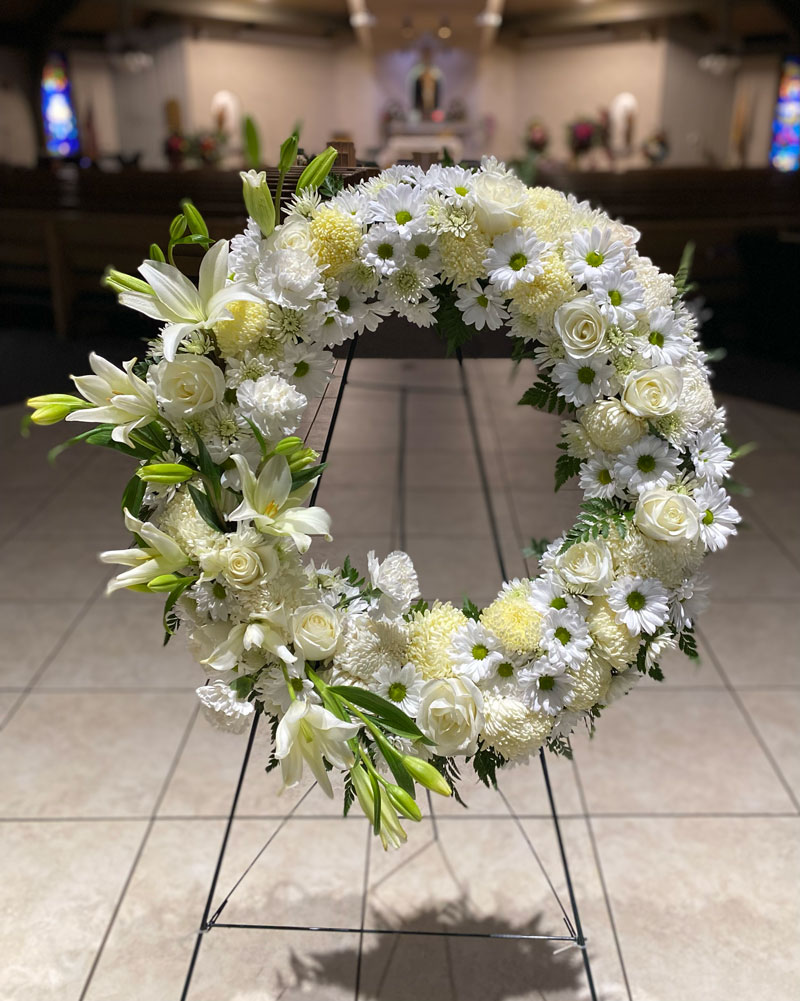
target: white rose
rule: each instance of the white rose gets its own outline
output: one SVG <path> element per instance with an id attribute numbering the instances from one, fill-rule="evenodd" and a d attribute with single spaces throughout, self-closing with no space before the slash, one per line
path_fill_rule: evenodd
<path id="1" fill-rule="evenodd" d="M 627 377 L 621 398 L 623 404 L 629 412 L 641 417 L 660 417 L 672 413 L 676 408 L 682 391 L 683 379 L 679 369 L 666 365 L 655 367 L 646 371 L 632 373 Z"/>
<path id="2" fill-rule="evenodd" d="M 576 543 L 555 558 L 554 566 L 567 588 L 571 592 L 595 595 L 605 594 L 613 579 L 613 566 L 611 554 L 605 542 L 598 540 Z"/>
<path id="3" fill-rule="evenodd" d="M 686 495 L 676 493 L 663 488 L 653 488 L 639 494 L 633 521 L 644 535 L 659 541 L 692 541 L 698 539 L 700 526 L 700 513 L 695 501 Z"/>
<path id="4" fill-rule="evenodd" d="M 274 577 L 279 565 L 279 558 L 274 548 L 270 546 L 262 546 L 257 550 L 244 546 L 234 544 L 226 548 L 223 552 L 224 565 L 221 572 L 232 586 L 242 589 L 252 588 L 262 580 Z"/>
<path id="5" fill-rule="evenodd" d="M 516 177 L 487 173 L 477 173 L 472 182 L 472 191 L 478 224 L 483 233 L 493 236 L 507 231 L 520 223 L 520 212 L 526 200 L 528 189 Z"/>
<path id="6" fill-rule="evenodd" d="M 297 607 L 292 618 L 292 630 L 295 649 L 304 659 L 313 661 L 324 660 L 332 655 L 337 646 L 341 630 L 339 620 L 335 612 L 330 606 L 322 604 Z"/>
<path id="7" fill-rule="evenodd" d="M 588 298 L 578 298 L 559 307 L 554 316 L 554 324 L 569 357 L 578 360 L 591 356 L 604 346 L 607 323 L 600 311 Z"/>
<path id="8" fill-rule="evenodd" d="M 159 405 L 168 416 L 177 419 L 184 419 L 210 409 L 223 399 L 226 387 L 222 370 L 207 357 L 194 355 L 180 355 L 173 361 L 162 361 L 148 373 L 148 379 L 154 386 Z"/>
<path id="9" fill-rule="evenodd" d="M 422 688 L 420 706 L 417 716 L 417 722 L 423 732 L 435 742 L 437 753 L 444 755 L 472 755 L 477 749 L 478 737 L 485 723 L 482 692 L 467 678 L 430 679 Z"/>
<path id="10" fill-rule="evenodd" d="M 300 217 L 296 217 L 289 220 L 279 228 L 275 230 L 270 240 L 269 249 L 288 249 L 310 253 L 311 239 L 310 225 L 306 219 Z"/>

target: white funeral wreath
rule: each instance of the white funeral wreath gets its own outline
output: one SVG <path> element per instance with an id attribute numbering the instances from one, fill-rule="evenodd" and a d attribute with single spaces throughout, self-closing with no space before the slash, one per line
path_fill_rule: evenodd
<path id="1" fill-rule="evenodd" d="M 637 231 L 554 189 L 527 187 L 493 157 L 478 168 L 395 166 L 353 187 L 335 190 L 330 149 L 307 167 L 281 224 L 263 172 L 242 174 L 248 225 L 233 241 L 212 241 L 201 215 L 190 202 L 172 223 L 167 256 L 154 244 L 138 278 L 110 271 L 105 278 L 124 304 L 161 324 L 144 357 L 118 368 L 93 353 L 92 374 L 73 378 L 80 396 L 34 397 L 33 422 L 80 421 L 99 425 L 74 439 L 119 449 L 140 463 L 123 497 L 125 524 L 135 538 L 130 549 L 102 553 L 103 561 L 126 566 L 107 588 L 166 593 L 164 621 L 168 639 L 180 625 L 208 680 L 196 692 L 210 721 L 239 733 L 261 712 L 273 723 L 272 760 L 289 787 L 300 782 L 306 765 L 329 796 L 331 769 L 344 771 L 345 812 L 356 797 L 386 847 L 406 841 L 400 818 L 419 820 L 416 783 L 449 796 L 465 759 L 485 782 L 494 782 L 497 768 L 525 760 L 542 746 L 569 754 L 569 735 L 648 674 L 660 680 L 659 658 L 674 646 L 695 657 L 693 622 L 706 588 L 698 572 L 705 553 L 725 546 L 739 519 L 723 486 L 732 466 L 723 410 L 714 403 L 694 316 L 681 301 L 687 274 L 665 275 L 636 251 Z M 565 415 L 555 488 L 576 475 L 585 498 L 576 524 L 542 551 L 538 578 L 509 580 L 487 608 L 423 602 L 412 560 L 403 552 L 367 557 L 366 573 L 305 560 L 313 535 L 330 536 L 330 516 L 321 508 L 304 506 L 322 469 L 316 454 L 293 435 L 310 400 L 323 394 L 332 366 L 331 349 L 394 313 L 443 334 L 452 350 L 476 330 L 509 327 L 514 359 L 534 358 L 540 376 L 519 402 Z M 173 265 L 173 248 L 185 242 L 205 247 L 197 287 Z"/>

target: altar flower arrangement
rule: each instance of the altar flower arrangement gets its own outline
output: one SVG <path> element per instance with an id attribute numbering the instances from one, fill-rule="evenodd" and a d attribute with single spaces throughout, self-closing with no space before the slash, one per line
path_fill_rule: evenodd
<path id="1" fill-rule="evenodd" d="M 211 723 L 236 734 L 262 714 L 272 725 L 273 747 L 268 767 L 280 768 L 285 785 L 296 785 L 308 769 L 329 796 L 332 773 L 342 773 L 345 811 L 357 801 L 386 847 L 406 840 L 403 822 L 420 820 L 417 786 L 449 796 L 465 763 L 491 784 L 500 768 L 527 760 L 542 747 L 569 754 L 569 736 L 578 725 L 592 728 L 603 710 L 647 674 L 660 680 L 659 658 L 674 647 L 696 657 L 693 627 L 707 590 L 699 569 L 706 552 L 724 547 L 740 521 L 725 489 L 734 456 L 725 437 L 725 411 L 715 405 L 693 315 L 682 303 L 687 274 L 665 275 L 636 250 L 639 233 L 590 206 L 549 188 L 528 188 L 492 157 L 478 168 L 395 166 L 355 186 L 319 193 L 334 158 L 330 150 L 307 166 L 282 220 L 263 173 L 242 175 L 248 225 L 234 239 L 213 241 L 198 210 L 189 203 L 172 223 L 167 255 L 154 243 L 137 276 L 108 272 L 121 304 L 152 317 L 157 326 L 143 357 L 117 367 L 92 354 L 90 375 L 75 377 L 76 394 L 31 399 L 34 423 L 77 422 L 94 425 L 74 439 L 123 451 L 136 466 L 122 501 L 131 546 L 102 553 L 103 561 L 122 566 L 107 588 L 163 594 L 166 640 L 181 630 L 205 680 L 196 692 Z M 585 497 L 576 524 L 541 549 L 539 577 L 507 581 L 488 608 L 423 600 L 412 560 L 402 551 L 332 567 L 309 558 L 316 537 L 331 538 L 331 518 L 308 501 L 324 467 L 295 434 L 308 404 L 324 391 L 332 366 L 331 348 L 378 326 L 391 312 L 438 331 L 455 351 L 477 331 L 508 326 L 514 359 L 534 358 L 539 378 L 519 402 L 563 416 L 555 489 L 575 476 Z M 205 248 L 197 287 L 175 265 L 174 248 L 189 241 Z"/>

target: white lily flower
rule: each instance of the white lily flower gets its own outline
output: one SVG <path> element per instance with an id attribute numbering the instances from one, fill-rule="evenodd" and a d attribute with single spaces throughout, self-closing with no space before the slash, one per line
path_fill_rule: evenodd
<path id="1" fill-rule="evenodd" d="M 306 552 L 311 542 L 310 535 L 324 535 L 329 541 L 331 522 L 329 514 L 321 507 L 302 507 L 303 502 L 313 488 L 313 484 L 309 482 L 303 489 L 291 493 L 292 477 L 287 459 L 282 455 L 273 456 L 266 464 L 256 479 L 245 457 L 239 454 L 231 456 L 240 475 L 243 501 L 228 517 L 233 521 L 252 520 L 258 530 L 264 534 L 291 537 L 300 553 Z"/>
<path id="2" fill-rule="evenodd" d="M 277 609 L 253 619 L 246 623 L 240 623 L 232 627 L 227 636 L 201 663 L 219 671 L 226 671 L 234 669 L 242 658 L 245 651 L 256 649 L 276 655 L 287 664 L 293 663 L 298 659 L 289 649 L 287 645 L 291 637 L 287 612 L 281 604 Z"/>
<path id="3" fill-rule="evenodd" d="M 156 398 L 152 388 L 132 372 L 137 358 L 124 362 L 122 370 L 92 351 L 88 359 L 94 375 L 72 376 L 72 380 L 82 396 L 94 406 L 73 411 L 66 416 L 66 421 L 113 424 L 112 439 L 134 448 L 129 432 L 150 423 L 159 416 Z"/>
<path id="4" fill-rule="evenodd" d="M 307 700 L 298 699 L 292 702 L 288 710 L 278 724 L 275 742 L 275 755 L 280 761 L 284 787 L 296 786 L 302 779 L 304 762 L 308 764 L 320 787 L 329 798 L 333 798 L 333 792 L 323 758 L 335 767 L 348 768 L 354 764 L 355 756 L 346 742 L 357 735 L 361 725 L 343 721 L 328 710 Z"/>
<path id="5" fill-rule="evenodd" d="M 120 303 L 155 319 L 165 321 L 167 325 L 162 332 L 164 356 L 169 362 L 174 360 L 178 347 L 185 336 L 195 330 L 211 327 L 220 320 L 231 318 L 226 307 L 233 301 L 263 302 L 251 291 L 246 283 L 241 281 L 228 283 L 229 265 L 229 245 L 227 240 L 216 241 L 205 255 L 200 265 L 198 288 L 178 269 L 164 262 L 146 260 L 138 269 L 153 291 L 153 295 L 140 292 L 123 292 L 118 297 Z"/>
<path id="6" fill-rule="evenodd" d="M 107 594 L 136 585 L 144 585 L 159 576 L 173 573 L 186 566 L 190 562 L 189 558 L 175 541 L 150 522 L 144 522 L 134 517 L 125 508 L 124 515 L 125 524 L 129 531 L 141 537 L 148 545 L 144 547 L 107 551 L 100 554 L 101 562 L 125 565 L 132 568 L 123 572 L 109 582 L 106 589 Z"/>

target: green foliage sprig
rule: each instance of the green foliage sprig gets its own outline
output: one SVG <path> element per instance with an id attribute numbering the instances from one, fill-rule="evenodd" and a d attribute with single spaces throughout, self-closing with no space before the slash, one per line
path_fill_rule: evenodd
<path id="1" fill-rule="evenodd" d="M 621 502 L 613 499 L 594 498 L 582 503 L 580 512 L 574 525 L 566 534 L 564 542 L 559 552 L 563 553 L 576 543 L 589 541 L 590 539 L 607 538 L 615 528 L 621 538 L 625 538 L 634 513 L 633 509 L 623 506 Z"/>
<path id="2" fill-rule="evenodd" d="M 575 408 L 565 400 L 559 393 L 558 388 L 548 374 L 540 374 L 537 382 L 526 391 L 518 402 L 521 405 L 528 405 L 551 413 L 555 411 L 560 415 L 566 411 L 571 411 Z"/>

